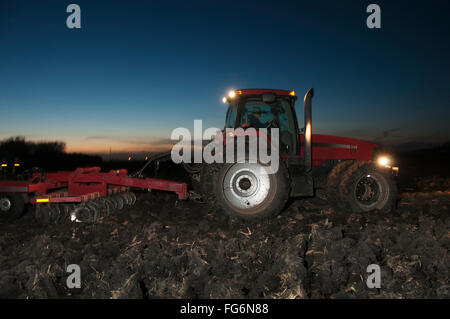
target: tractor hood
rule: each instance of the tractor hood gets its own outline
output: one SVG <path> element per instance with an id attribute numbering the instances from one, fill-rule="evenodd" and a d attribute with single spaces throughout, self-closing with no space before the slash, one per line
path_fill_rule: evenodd
<path id="1" fill-rule="evenodd" d="M 312 134 L 312 158 L 313 166 L 321 165 L 324 161 L 331 160 L 356 159 L 356 160 L 367 161 L 372 160 L 373 156 L 374 150 L 378 145 L 377 144 L 357 139 L 336 136 L 317 134 Z M 304 135 L 300 134 L 300 140 L 302 141 L 301 154 L 303 157 L 304 151 Z"/>

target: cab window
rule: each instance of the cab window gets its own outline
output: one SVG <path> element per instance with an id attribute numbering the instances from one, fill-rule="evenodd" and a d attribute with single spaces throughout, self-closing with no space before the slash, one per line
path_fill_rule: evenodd
<path id="1" fill-rule="evenodd" d="M 228 109 L 226 118 L 225 127 L 226 128 L 234 128 L 235 120 L 235 112 L 234 107 L 230 106 Z"/>
<path id="2" fill-rule="evenodd" d="M 240 108 L 239 121 L 238 126 L 261 128 L 279 128 L 280 150 L 282 154 L 294 154 L 296 149 L 297 133 L 295 127 L 295 122 L 289 101 L 280 97 L 272 103 L 266 103 L 262 102 L 261 98 L 249 98 L 242 101 Z"/>

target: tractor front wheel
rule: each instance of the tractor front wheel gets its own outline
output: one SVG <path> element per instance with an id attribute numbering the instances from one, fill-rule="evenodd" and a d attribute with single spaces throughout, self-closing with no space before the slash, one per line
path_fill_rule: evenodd
<path id="1" fill-rule="evenodd" d="M 346 206 L 350 208 L 353 212 L 366 212 L 376 210 L 387 212 L 391 211 L 394 207 L 396 202 L 397 192 L 396 184 L 389 169 L 381 167 L 371 162 L 356 162 L 345 171 L 339 186 L 339 191 L 341 199 Z"/>

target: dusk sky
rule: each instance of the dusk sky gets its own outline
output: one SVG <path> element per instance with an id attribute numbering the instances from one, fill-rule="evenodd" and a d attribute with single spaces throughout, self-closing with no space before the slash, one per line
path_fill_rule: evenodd
<path id="1" fill-rule="evenodd" d="M 307 89 L 314 86 L 316 94 L 313 101 L 313 133 L 334 134 L 391 144 L 438 144 L 450 140 L 450 7 L 448 1 L 255 1 L 34 1 L 0 0 L 0 139 L 21 135 L 31 140 L 59 140 L 67 142 L 67 152 L 108 153 L 110 146 L 114 152 L 154 151 L 166 147 L 172 130 L 177 127 L 193 128 L 193 119 L 202 119 L 205 127 L 223 127 L 226 108 L 220 100 L 228 90 L 242 88 L 274 88 L 295 90 L 299 97 L 297 113 L 303 124 L 302 99 Z M 381 6 L 381 29 L 368 29 L 366 25 L 366 6 L 375 2 Z M 81 6 L 81 29 L 67 29 L 66 24 L 66 8 L 71 2 Z"/>

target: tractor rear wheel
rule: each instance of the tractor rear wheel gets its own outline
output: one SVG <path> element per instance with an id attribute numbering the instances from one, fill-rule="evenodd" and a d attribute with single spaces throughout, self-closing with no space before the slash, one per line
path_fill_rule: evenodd
<path id="1" fill-rule="evenodd" d="M 259 162 L 253 163 L 241 163 L 217 164 L 213 165 L 215 169 L 210 166 L 212 186 L 212 191 L 216 208 L 220 211 L 231 216 L 246 219 L 259 219 L 279 214 L 282 209 L 285 205 L 288 199 L 290 187 L 288 172 L 283 162 L 280 162 L 278 172 L 270 174 L 267 166 Z"/>
<path id="2" fill-rule="evenodd" d="M 390 212 L 394 207 L 396 202 L 397 192 L 397 187 L 389 169 L 381 167 L 371 162 L 356 162 L 345 170 L 339 186 L 339 191 L 342 202 L 354 212 L 366 212 L 374 210 L 378 210 L 384 212 Z"/>

